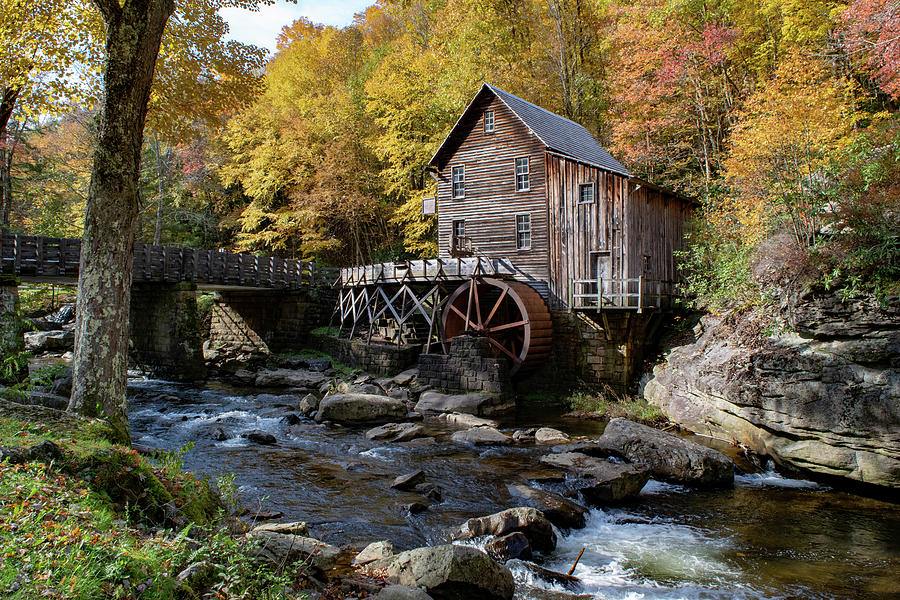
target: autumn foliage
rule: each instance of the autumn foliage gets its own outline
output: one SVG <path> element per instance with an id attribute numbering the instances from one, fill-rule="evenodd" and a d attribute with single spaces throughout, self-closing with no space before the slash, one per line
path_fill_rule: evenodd
<path id="1" fill-rule="evenodd" d="M 637 175 L 698 200 L 703 208 L 694 230 L 694 252 L 682 257 L 691 274 L 691 292 L 728 302 L 749 294 L 748 263 L 757 244 L 784 232 L 811 258 L 829 256 L 826 268 L 844 278 L 855 269 L 833 261 L 857 255 L 850 249 L 891 248 L 890 236 L 877 242 L 864 233 L 866 219 L 889 223 L 898 220 L 891 202 L 898 165 L 885 156 L 895 156 L 900 76 L 900 8 L 895 0 L 616 0 L 459 0 L 415 2 L 384 0 L 359 13 L 352 24 L 338 29 L 301 20 L 285 25 L 264 71 L 259 51 L 224 44 L 212 2 L 200 2 L 191 20 L 173 24 L 162 50 L 149 121 L 143 178 L 145 205 L 139 234 L 141 239 L 317 259 L 337 266 L 436 253 L 434 218 L 421 216 L 421 200 L 435 194 L 434 183 L 422 170 L 483 80 L 583 124 Z M 33 232 L 66 233 L 78 219 L 86 168 L 79 152 L 85 136 L 83 105 L 54 124 L 28 125 L 13 166 L 13 225 Z M 61 13 L 54 26 L 76 28 L 71 16 Z M 66 66 L 81 56 L 53 48 Z M 90 45 L 73 46 L 89 64 Z"/>

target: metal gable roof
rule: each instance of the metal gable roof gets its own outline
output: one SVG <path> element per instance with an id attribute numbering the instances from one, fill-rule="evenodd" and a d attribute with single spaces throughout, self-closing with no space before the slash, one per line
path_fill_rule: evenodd
<path id="1" fill-rule="evenodd" d="M 600 145 L 589 131 L 579 124 L 558 115 L 493 86 L 484 84 L 492 91 L 529 127 L 548 149 L 588 164 L 603 168 L 628 177 L 633 176 L 624 166 L 615 159 Z"/>
<path id="2" fill-rule="evenodd" d="M 486 92 L 490 92 L 501 100 L 531 131 L 544 145 L 547 149 L 584 163 L 611 171 L 629 177 L 633 175 L 604 149 L 585 128 L 576 123 L 488 84 L 484 83 L 478 93 L 463 113 L 430 161 L 429 165 L 434 165 L 451 142 L 461 141 L 462 133 L 458 130 L 469 114 L 479 96 Z"/>

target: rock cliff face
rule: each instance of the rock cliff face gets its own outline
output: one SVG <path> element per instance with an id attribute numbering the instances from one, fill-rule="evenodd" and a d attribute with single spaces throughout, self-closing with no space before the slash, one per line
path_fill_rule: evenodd
<path id="1" fill-rule="evenodd" d="M 788 332 L 767 336 L 763 318 L 750 314 L 703 318 L 701 335 L 694 343 L 674 349 L 655 371 L 643 394 L 672 420 L 694 431 L 739 442 L 785 466 L 890 488 L 900 488 L 900 298 L 880 304 L 873 299 L 844 302 L 832 295 L 811 292 L 794 297 L 783 310 Z"/>

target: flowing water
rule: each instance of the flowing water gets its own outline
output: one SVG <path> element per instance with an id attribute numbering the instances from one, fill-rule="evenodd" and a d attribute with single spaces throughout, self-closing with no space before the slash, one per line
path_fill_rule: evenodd
<path id="1" fill-rule="evenodd" d="M 186 468 L 211 477 L 233 472 L 243 503 L 284 513 L 282 520 L 305 520 L 314 536 L 336 545 L 351 543 L 360 547 L 371 541 L 390 539 L 401 549 L 446 542 L 447 532 L 469 518 L 488 514 L 517 505 L 507 492 L 507 484 L 541 477 L 540 456 L 549 450 L 532 447 L 478 449 L 453 443 L 436 429 L 437 443 L 425 446 L 389 444 L 366 441 L 361 428 L 324 427 L 308 420 L 289 426 L 280 419 L 293 407 L 273 403 L 272 396 L 256 399 L 259 390 L 244 390 L 214 383 L 199 389 L 155 380 L 130 380 L 132 430 L 136 442 L 170 451 L 194 444 L 182 457 Z M 560 535 L 558 549 L 544 558 L 544 567 L 567 572 L 582 548 L 586 549 L 574 573 L 584 583 L 579 598 L 614 599 L 728 599 L 732 598 L 873 599 L 900 598 L 900 506 L 839 492 L 807 481 L 786 479 L 771 471 L 737 476 L 734 489 L 703 491 L 652 481 L 642 491 L 640 502 L 622 508 L 592 509 L 587 527 Z M 444 490 L 443 501 L 417 516 L 410 515 L 402 506 L 422 499 L 420 495 L 389 489 L 393 477 L 420 468 Z M 517 581 L 517 597 L 537 600 L 567 598 L 563 591 L 513 566 Z M 556 420 L 553 425 L 576 435 L 598 435 L 602 424 Z M 276 436 L 278 444 L 266 447 L 248 442 L 239 435 L 258 428 Z M 547 415 L 524 416 L 514 425 L 545 424 Z M 221 442 L 214 439 L 217 427 L 226 434 Z"/>

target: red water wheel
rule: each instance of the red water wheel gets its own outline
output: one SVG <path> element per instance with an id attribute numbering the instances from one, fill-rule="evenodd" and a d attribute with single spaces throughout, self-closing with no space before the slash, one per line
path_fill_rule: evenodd
<path id="1" fill-rule="evenodd" d="M 488 337 L 497 357 L 504 356 L 511 361 L 510 375 L 526 373 L 538 366 L 549 356 L 552 338 L 552 324 L 549 312 L 541 296 L 532 288 L 524 283 L 487 278 L 470 280 L 456 289 L 448 299 L 442 316 L 443 338 L 446 348 L 451 339 L 467 331 Z M 468 313 L 468 328 L 465 322 Z"/>

